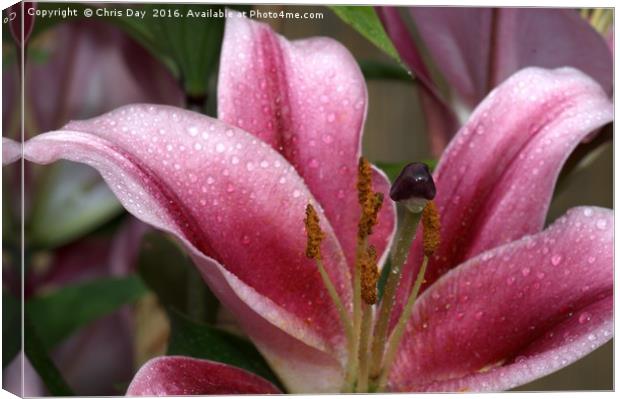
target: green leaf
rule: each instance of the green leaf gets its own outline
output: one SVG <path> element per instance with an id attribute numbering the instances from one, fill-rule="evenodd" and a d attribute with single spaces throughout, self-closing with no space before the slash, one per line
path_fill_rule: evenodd
<path id="1" fill-rule="evenodd" d="M 199 273 L 189 258 L 175 243 L 162 233 L 154 232 L 146 235 L 143 239 L 138 260 L 138 270 L 141 277 L 146 284 L 158 297 L 161 304 L 167 307 L 172 308 L 189 315 L 194 319 L 207 322 L 214 322 L 215 320 L 219 303 L 202 279 Z"/>
<path id="2" fill-rule="evenodd" d="M 74 395 L 66 382 L 48 354 L 38 329 L 31 323 L 30 319 L 26 316 L 24 320 L 25 335 L 24 340 L 25 346 L 24 350 L 27 357 L 31 364 L 45 384 L 49 392 L 53 396 L 72 396 Z"/>
<path id="3" fill-rule="evenodd" d="M 414 81 L 407 71 L 400 66 L 372 60 L 362 60 L 364 61 L 359 61 L 360 67 L 366 80 L 378 79 L 404 81 L 402 82 L 413 83 Z"/>
<path id="4" fill-rule="evenodd" d="M 168 355 L 181 355 L 221 362 L 244 369 L 261 376 L 281 387 L 280 383 L 256 348 L 250 342 L 229 333 L 207 325 L 194 322 L 172 309 L 169 313 L 171 324 L 171 334 L 168 349 Z"/>
<path id="5" fill-rule="evenodd" d="M 332 11 L 345 22 L 350 25 L 372 43 L 402 65 L 401 60 L 392 42 L 385 31 L 380 20 L 373 7 L 369 6 L 328 6 Z"/>
<path id="6" fill-rule="evenodd" d="M 140 23 L 145 25 L 152 35 L 158 49 L 172 59 L 178 67 L 181 81 L 187 94 L 191 97 L 201 98 L 207 94 L 208 80 L 217 65 L 223 36 L 225 18 L 206 18 L 187 15 L 191 13 L 224 13 L 224 7 L 212 5 L 151 4 L 145 6 L 148 15 Z M 161 15 L 162 12 L 165 17 L 153 18 L 153 15 Z"/>
<path id="7" fill-rule="evenodd" d="M 3 292 L 2 297 L 2 348 L 3 346 L 2 358 L 3 362 L 2 367 L 5 368 L 13 359 L 17 354 L 21 346 L 21 309 L 19 301 L 6 292 Z"/>
<path id="8" fill-rule="evenodd" d="M 112 312 L 124 304 L 130 303 L 138 299 L 148 291 L 140 279 L 136 275 L 122 278 L 103 278 L 83 283 L 66 286 L 50 293 L 37 296 L 26 302 L 26 313 L 31 319 L 37 330 L 46 332 L 40 337 L 45 348 L 50 349 L 80 328 Z"/>
<path id="9" fill-rule="evenodd" d="M 89 167 L 61 160 L 45 170 L 41 186 L 35 197 L 32 214 L 28 226 L 28 236 L 31 244 L 36 247 L 51 248 L 67 243 L 76 238 L 92 231 L 122 213 L 122 207 L 114 195 L 95 170 Z"/>

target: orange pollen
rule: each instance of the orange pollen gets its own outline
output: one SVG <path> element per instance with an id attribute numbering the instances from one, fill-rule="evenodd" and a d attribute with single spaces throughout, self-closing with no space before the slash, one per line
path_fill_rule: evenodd
<path id="1" fill-rule="evenodd" d="M 358 239 L 363 240 L 372 234 L 373 227 L 377 224 L 379 211 L 380 211 L 384 198 L 382 193 L 372 193 L 362 207 L 362 215 L 358 227 Z"/>
<path id="2" fill-rule="evenodd" d="M 317 212 L 311 204 L 308 204 L 306 208 L 306 218 L 304 219 L 307 235 L 307 239 L 306 256 L 311 259 L 321 259 L 321 255 L 320 246 L 322 241 L 325 236 L 324 232 L 320 228 L 319 218 Z"/>
<path id="3" fill-rule="evenodd" d="M 423 231 L 423 248 L 425 256 L 430 256 L 436 251 L 440 244 L 440 219 L 438 210 L 434 201 L 429 201 L 423 211 L 422 217 Z"/>
<path id="4" fill-rule="evenodd" d="M 360 157 L 358 167 L 358 180 L 357 184 L 358 198 L 359 202 L 362 207 L 366 204 L 372 192 L 371 188 L 372 184 L 372 171 L 370 163 L 364 157 Z"/>
<path id="5" fill-rule="evenodd" d="M 377 254 L 374 246 L 370 245 L 365 256 L 361 263 L 361 295 L 363 300 L 369 305 L 377 304 L 378 294 L 377 283 L 380 275 L 377 264 Z"/>

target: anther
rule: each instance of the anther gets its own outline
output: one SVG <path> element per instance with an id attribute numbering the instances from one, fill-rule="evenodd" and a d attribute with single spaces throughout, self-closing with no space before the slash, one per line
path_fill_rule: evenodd
<path id="1" fill-rule="evenodd" d="M 368 198 L 362 209 L 362 215 L 358 227 L 358 239 L 363 240 L 372 234 L 373 227 L 377 224 L 379 212 L 383 203 L 383 194 L 378 192 L 376 193 L 370 193 Z"/>
<path id="2" fill-rule="evenodd" d="M 325 235 L 324 234 L 320 227 L 319 218 L 317 212 L 311 204 L 306 205 L 306 218 L 304 219 L 307 235 L 307 239 L 306 256 L 311 259 L 321 259 L 320 245 Z"/>
<path id="3" fill-rule="evenodd" d="M 403 203 L 411 212 L 418 213 L 422 211 L 428 201 L 434 199 L 436 192 L 435 185 L 431 174 L 426 164 L 418 162 L 414 162 L 405 166 L 395 181 L 390 190 L 390 196 L 394 201 Z"/>
<path id="4" fill-rule="evenodd" d="M 438 211 L 435 202 L 430 200 L 422 212 L 423 236 L 423 251 L 426 256 L 430 256 L 436 251 L 440 244 L 440 220 Z"/>
<path id="5" fill-rule="evenodd" d="M 358 177 L 357 186 L 358 196 L 358 200 L 361 206 L 364 207 L 369 198 L 369 197 L 372 192 L 372 171 L 370 163 L 364 157 L 360 157 L 358 167 Z"/>
<path id="6" fill-rule="evenodd" d="M 361 293 L 363 301 L 369 305 L 377 304 L 378 294 L 377 284 L 380 274 L 377 265 L 377 254 L 374 246 L 370 245 L 363 262 L 362 261 L 361 280 Z"/>

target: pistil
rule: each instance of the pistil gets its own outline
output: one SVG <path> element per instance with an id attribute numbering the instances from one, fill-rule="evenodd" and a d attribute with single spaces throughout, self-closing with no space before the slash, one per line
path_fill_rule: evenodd
<path id="1" fill-rule="evenodd" d="M 424 255 L 422 264 L 419 270 L 412 290 L 409 295 L 408 299 L 391 336 L 388 341 L 384 361 L 384 366 L 382 370 L 378 385 L 379 390 L 384 390 L 399 346 L 406 328 L 408 322 L 412 314 L 414 304 L 422 284 L 428 263 L 429 258 L 435 251 L 439 245 L 439 238 L 440 226 L 439 217 L 435 203 L 430 201 L 424 209 L 422 217 L 423 229 L 423 247 Z"/>
<path id="2" fill-rule="evenodd" d="M 385 365 L 384 357 L 388 326 L 402 272 L 402 268 L 406 261 L 421 218 L 422 212 L 428 201 L 434 198 L 436 191 L 432 177 L 426 165 L 421 163 L 411 163 L 405 167 L 392 186 L 390 196 L 393 200 L 402 205 L 403 215 L 394 246 L 391 259 L 391 269 L 385 287 L 381 305 L 374 333 L 374 338 L 371 351 L 372 360 L 371 378 L 378 378 Z"/>

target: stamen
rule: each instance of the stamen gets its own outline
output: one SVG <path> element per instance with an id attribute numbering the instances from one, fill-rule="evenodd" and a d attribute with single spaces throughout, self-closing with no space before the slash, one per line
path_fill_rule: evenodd
<path id="1" fill-rule="evenodd" d="M 347 339 L 348 347 L 348 353 L 352 353 L 354 349 L 355 341 L 353 325 L 332 281 L 327 272 L 322 261 L 322 257 L 320 249 L 320 245 L 325 235 L 321 229 L 318 215 L 312 204 L 306 205 L 306 217 L 304 221 L 306 227 L 307 237 L 307 241 L 306 256 L 311 259 L 315 260 L 317 266 L 323 282 L 338 312 Z M 343 390 L 350 389 L 346 385 Z"/>
<path id="2" fill-rule="evenodd" d="M 311 259 L 321 259 L 320 245 L 325 236 L 320 227 L 318 214 L 312 205 L 308 204 L 306 207 L 306 217 L 304 221 L 307 233 L 307 239 L 306 256 Z"/>
<path id="3" fill-rule="evenodd" d="M 440 220 L 438 211 L 434 201 L 429 201 L 422 214 L 423 234 L 423 248 L 425 256 L 430 256 L 436 251 L 440 244 Z"/>
<path id="4" fill-rule="evenodd" d="M 362 298 L 366 304 L 371 305 L 375 304 L 377 301 L 378 293 L 377 284 L 380 274 L 377 265 L 377 255 L 375 247 L 371 245 L 368 249 L 366 257 L 362 262 L 361 279 L 361 294 Z"/>

